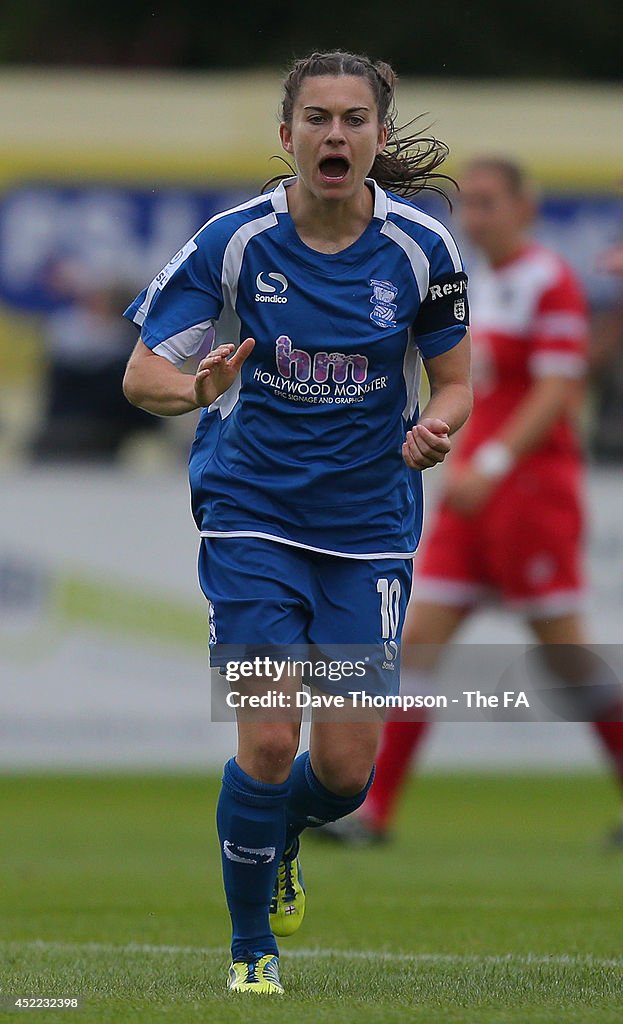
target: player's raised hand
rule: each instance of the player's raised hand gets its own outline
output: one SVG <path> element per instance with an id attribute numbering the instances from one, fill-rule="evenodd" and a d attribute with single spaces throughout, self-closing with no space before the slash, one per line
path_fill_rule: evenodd
<path id="1" fill-rule="evenodd" d="M 254 347 L 255 343 L 254 338 L 248 338 L 236 348 L 234 344 L 222 344 L 208 354 L 200 363 L 195 376 L 194 390 L 196 403 L 202 407 L 207 407 L 229 388 L 238 374 L 244 362 Z"/>
<path id="2" fill-rule="evenodd" d="M 443 461 L 451 447 L 448 424 L 440 419 L 432 418 L 423 418 L 412 429 L 407 432 L 402 448 L 403 459 L 408 467 L 420 470 L 431 467 Z"/>

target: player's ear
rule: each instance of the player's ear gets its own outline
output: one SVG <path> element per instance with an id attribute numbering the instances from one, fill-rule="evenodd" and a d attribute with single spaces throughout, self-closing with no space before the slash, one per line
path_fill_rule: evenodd
<path id="1" fill-rule="evenodd" d="M 383 124 L 379 126 L 377 142 L 377 155 L 379 155 L 385 148 L 387 141 L 388 133 L 387 126 Z"/>
<path id="2" fill-rule="evenodd" d="M 287 153 L 291 154 L 293 153 L 292 134 L 290 127 L 284 122 L 282 122 L 279 127 L 280 140 L 283 148 Z"/>

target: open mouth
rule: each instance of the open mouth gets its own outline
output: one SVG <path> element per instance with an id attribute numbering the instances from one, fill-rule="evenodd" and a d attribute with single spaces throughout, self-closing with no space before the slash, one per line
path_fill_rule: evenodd
<path id="1" fill-rule="evenodd" d="M 327 181 L 334 182 L 338 182 L 344 179 L 348 172 L 350 166 L 348 161 L 345 157 L 339 156 L 327 157 L 320 161 L 319 168 L 322 177 Z"/>

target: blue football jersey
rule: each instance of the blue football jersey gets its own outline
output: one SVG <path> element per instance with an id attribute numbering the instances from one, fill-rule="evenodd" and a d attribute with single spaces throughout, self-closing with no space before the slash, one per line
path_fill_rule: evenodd
<path id="1" fill-rule="evenodd" d="M 406 431 L 417 420 L 420 362 L 449 350 L 465 336 L 468 322 L 466 278 L 456 243 L 444 225 L 409 202 L 367 181 L 374 194 L 374 213 L 369 225 L 353 244 L 336 254 L 319 253 L 300 240 L 288 211 L 287 190 L 294 177 L 269 192 L 212 218 L 174 257 L 124 313 L 139 327 L 144 344 L 176 365 L 219 344 L 254 338 L 256 343 L 235 383 L 201 414 L 189 461 L 193 514 L 202 536 L 260 536 L 322 552 L 361 558 L 413 557 L 422 530 L 422 473 L 406 468 L 401 451 Z"/>

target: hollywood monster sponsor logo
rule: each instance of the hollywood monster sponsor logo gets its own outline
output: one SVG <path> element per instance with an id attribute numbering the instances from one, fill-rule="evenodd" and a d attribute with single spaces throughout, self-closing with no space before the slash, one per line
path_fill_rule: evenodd
<path id="1" fill-rule="evenodd" d="M 276 341 L 276 363 L 280 374 L 289 380 L 294 370 L 294 377 L 299 381 L 305 382 L 311 379 L 317 383 L 326 383 L 331 376 L 336 384 L 346 382 L 350 375 L 355 383 L 362 383 L 366 381 L 368 372 L 368 358 L 359 354 L 346 354 L 338 352 L 317 352 L 313 357 L 303 349 L 293 349 L 291 339 L 283 334 Z"/>
<path id="2" fill-rule="evenodd" d="M 275 341 L 275 354 L 276 372 L 255 368 L 253 379 L 263 385 L 272 388 L 275 393 L 289 400 L 311 404 L 329 404 L 344 405 L 363 401 L 367 393 L 387 387 L 388 379 L 386 375 L 368 380 L 369 363 L 367 358 L 359 353 L 351 354 L 336 352 L 320 351 L 312 355 L 304 349 L 295 348 L 290 337 L 282 335 Z"/>

